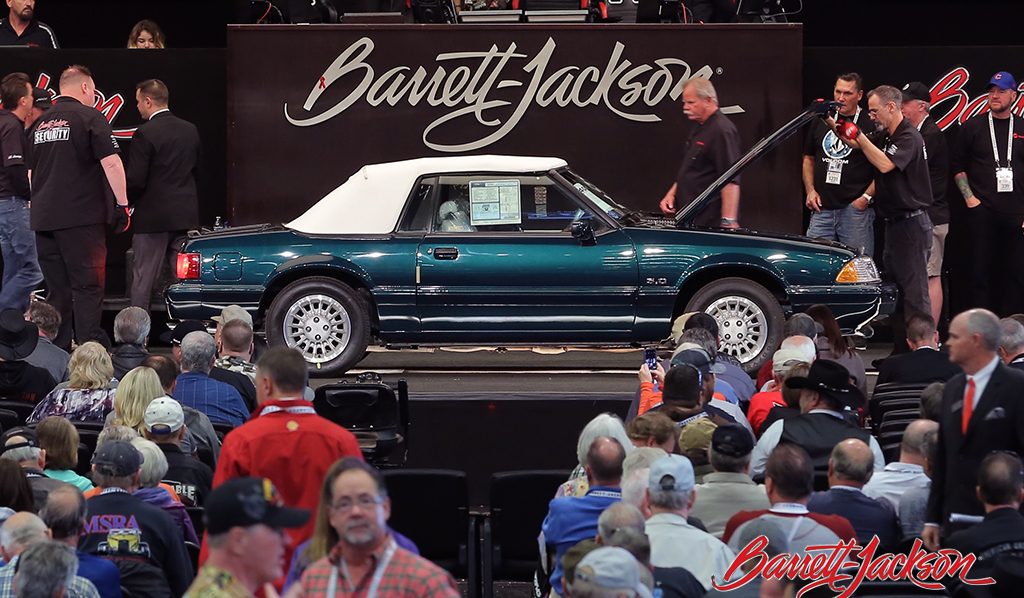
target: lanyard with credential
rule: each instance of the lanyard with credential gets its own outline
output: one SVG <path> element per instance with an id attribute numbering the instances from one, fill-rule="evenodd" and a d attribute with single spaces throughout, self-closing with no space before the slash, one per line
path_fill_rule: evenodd
<path id="1" fill-rule="evenodd" d="M 988 122 L 994 159 L 997 169 L 1001 168 L 998 153 L 994 127 L 994 121 L 991 111 L 988 114 Z M 1007 152 L 1007 168 L 1011 167 L 1013 132 L 1013 123 L 1014 117 L 1011 111 L 1009 118 Z"/>
<path id="2" fill-rule="evenodd" d="M 308 406 L 282 407 L 271 405 L 261 409 L 259 415 L 261 416 L 279 412 L 284 412 L 294 414 L 314 414 L 316 413 L 314 408 Z"/>
<path id="3" fill-rule="evenodd" d="M 394 540 L 390 540 L 387 548 L 381 558 L 377 563 L 373 576 L 366 594 L 366 598 L 376 598 L 377 593 L 385 571 L 397 547 Z M 340 565 L 332 567 L 328 583 L 329 591 L 328 589 L 327 598 L 335 598 L 338 579 L 339 566 L 342 570 L 343 575 L 349 592 L 354 595 L 356 591 L 357 580 L 353 583 L 347 564 L 344 559 L 344 556 L 339 556 Z"/>

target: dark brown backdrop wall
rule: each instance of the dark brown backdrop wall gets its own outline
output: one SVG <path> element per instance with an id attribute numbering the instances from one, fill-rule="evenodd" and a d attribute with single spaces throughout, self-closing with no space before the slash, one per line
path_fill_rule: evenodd
<path id="1" fill-rule="evenodd" d="M 196 124 L 203 144 L 203 161 L 200 168 L 199 190 L 201 224 L 212 225 L 215 216 L 224 214 L 226 99 L 224 83 L 225 49 L 171 49 L 159 51 L 115 50 L 50 50 L 9 48 L 0 50 L 0 76 L 17 71 L 26 72 L 34 83 L 57 93 L 60 74 L 69 64 L 83 64 L 92 71 L 100 101 L 99 109 L 108 117 L 121 146 L 121 157 L 126 160 L 130 151 L 130 135 L 142 121 L 136 107 L 135 84 L 149 78 L 159 78 L 167 84 L 170 91 L 170 108 L 177 115 Z M 111 236 L 108 259 L 107 293 L 118 295 L 124 292 L 124 253 L 129 246 L 129 235 Z"/>
<path id="2" fill-rule="evenodd" d="M 693 125 L 681 114 L 680 86 L 689 76 L 708 76 L 717 87 L 721 105 L 737 125 L 745 148 L 793 117 L 801 109 L 801 34 L 799 26 L 701 27 L 671 26 L 515 26 L 376 26 L 232 27 L 228 31 L 229 147 L 228 197 L 232 224 L 292 219 L 365 164 L 457 153 L 561 156 L 627 206 L 653 210 L 674 179 L 684 142 Z M 763 229 L 794 232 L 799 229 L 800 209 L 799 194 L 799 154 L 795 141 L 776 152 L 743 176 L 743 224 Z"/>
<path id="3" fill-rule="evenodd" d="M 911 81 L 921 81 L 931 89 L 934 103 L 932 115 L 944 129 L 948 143 L 955 144 L 960 122 L 972 116 L 987 111 L 986 91 L 987 83 L 995 72 L 1006 70 L 1014 74 L 1019 82 L 1024 78 L 1024 46 L 967 46 L 958 48 L 938 47 L 897 48 L 891 47 L 844 48 L 807 48 L 804 52 L 804 81 L 805 99 L 830 94 L 836 75 L 841 72 L 856 71 L 863 76 L 866 90 L 885 83 L 899 87 Z M 971 267 L 965 231 L 961 229 L 966 209 L 964 202 L 950 180 L 947 198 L 951 207 L 951 223 L 943 267 L 949 272 L 947 312 L 953 314 L 973 306 L 967 301 L 966 273 Z M 1024 94 L 1019 94 L 1013 113 L 1024 117 Z M 1018 263 L 1012 267 L 1024 267 Z"/>

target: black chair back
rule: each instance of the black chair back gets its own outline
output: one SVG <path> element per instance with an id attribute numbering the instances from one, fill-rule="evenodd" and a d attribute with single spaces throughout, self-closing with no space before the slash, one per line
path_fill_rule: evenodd
<path id="1" fill-rule="evenodd" d="M 0 433 L 19 426 L 23 420 L 15 411 L 8 409 L 0 409 Z"/>
<path id="2" fill-rule="evenodd" d="M 397 393 L 390 386 L 379 381 L 350 383 L 346 382 L 321 386 L 315 390 L 313 404 L 318 415 L 346 428 L 356 436 L 365 458 L 379 467 L 398 466 L 404 464 L 408 446 L 408 388 L 405 380 L 398 380 Z"/>
<path id="3" fill-rule="evenodd" d="M 898 383 L 887 383 L 876 386 L 868 405 L 868 411 L 871 418 L 873 430 L 877 433 L 886 413 L 894 409 L 904 409 L 912 407 L 920 408 L 920 399 L 921 391 L 929 384 L 921 383 L 912 383 L 908 384 Z"/>
<path id="4" fill-rule="evenodd" d="M 411 539 L 419 548 L 421 555 L 449 571 L 456 577 L 468 579 L 471 594 L 475 594 L 476 584 L 475 526 L 469 515 L 466 472 L 441 469 L 394 469 L 384 471 L 388 495 L 392 505 L 389 525 L 395 530 Z"/>
<path id="5" fill-rule="evenodd" d="M 205 524 L 203 520 L 204 508 L 200 506 L 198 507 L 185 507 L 186 512 L 191 520 L 196 533 L 197 537 L 202 538 L 205 531 Z"/>
<path id="6" fill-rule="evenodd" d="M 17 426 L 13 426 L 11 427 L 24 426 L 27 419 L 35 409 L 35 405 L 33 404 L 20 401 L 0 399 L 0 409 L 3 409 L 11 411 L 17 414 L 18 420 Z"/>
<path id="7" fill-rule="evenodd" d="M 561 484 L 567 480 L 570 470 L 530 470 L 493 473 L 490 482 L 490 499 L 491 517 L 484 522 L 482 558 L 482 579 L 485 593 L 493 580 L 531 581 L 538 563 L 537 534 L 548 511 L 548 504 Z"/>
<path id="8" fill-rule="evenodd" d="M 91 470 L 91 459 L 98 443 L 99 430 L 80 427 L 77 422 L 75 425 L 79 435 L 78 462 L 74 471 L 80 475 L 87 475 Z"/>

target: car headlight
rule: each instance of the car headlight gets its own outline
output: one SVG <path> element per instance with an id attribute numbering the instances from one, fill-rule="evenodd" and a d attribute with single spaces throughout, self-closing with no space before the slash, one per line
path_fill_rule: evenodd
<path id="1" fill-rule="evenodd" d="M 853 259 L 847 262 L 841 269 L 836 278 L 836 283 L 869 283 L 880 282 L 880 275 L 874 262 L 870 257 L 862 256 Z"/>

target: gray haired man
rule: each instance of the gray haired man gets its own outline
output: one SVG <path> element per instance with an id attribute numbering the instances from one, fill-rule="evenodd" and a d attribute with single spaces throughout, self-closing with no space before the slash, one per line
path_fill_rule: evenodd
<path id="1" fill-rule="evenodd" d="M 237 389 L 228 384 L 213 379 L 209 376 L 216 357 L 216 348 L 214 338 L 204 331 L 195 331 L 189 333 L 182 338 L 180 351 L 182 372 L 177 379 L 173 395 L 181 404 L 205 413 L 213 423 L 222 423 L 239 426 L 248 419 L 249 411 Z"/>
<path id="2" fill-rule="evenodd" d="M 40 552 L 31 550 L 40 545 L 50 544 L 50 533 L 45 524 L 37 515 L 26 512 L 19 512 L 7 519 L 0 530 L 0 547 L 7 563 L 4 567 L 0 568 L 0 596 L 49 596 L 58 595 L 51 592 L 40 591 L 26 592 L 26 590 L 47 587 L 39 577 L 40 568 L 45 568 L 53 555 L 47 550 L 42 553 L 44 558 L 40 558 Z M 75 575 L 77 558 L 69 570 L 49 570 L 47 574 L 58 578 L 59 583 L 56 589 L 66 589 L 65 593 L 61 595 L 71 598 L 99 598 L 99 593 L 91 582 Z M 26 576 L 23 572 L 27 567 L 30 574 Z M 68 559 L 63 558 L 65 566 Z M 16 586 L 18 593 L 13 592 Z"/>

